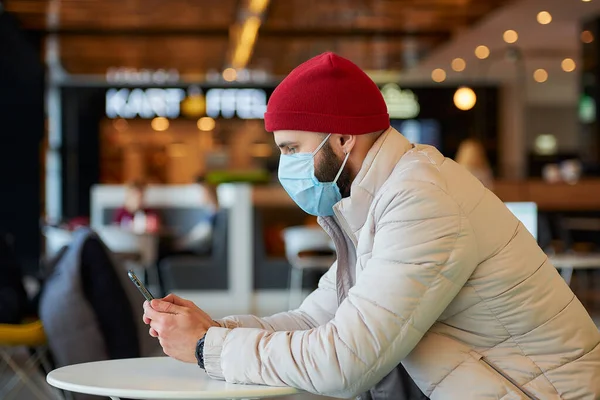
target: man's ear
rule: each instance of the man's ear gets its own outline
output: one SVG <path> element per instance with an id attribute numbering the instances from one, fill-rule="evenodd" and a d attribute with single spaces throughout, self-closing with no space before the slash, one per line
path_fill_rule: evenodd
<path id="1" fill-rule="evenodd" d="M 354 135 L 340 135 L 340 144 L 344 154 L 347 154 L 351 152 L 356 143 L 356 136 Z"/>

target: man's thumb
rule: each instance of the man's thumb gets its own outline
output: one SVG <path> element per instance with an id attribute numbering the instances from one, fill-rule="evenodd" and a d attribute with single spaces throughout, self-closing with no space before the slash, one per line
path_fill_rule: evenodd
<path id="1" fill-rule="evenodd" d="M 167 301 L 160 300 L 154 299 L 151 303 L 151 307 L 155 310 L 160 312 L 169 313 L 173 313 L 173 314 L 177 313 L 177 310 L 178 306 L 177 306 L 171 302 Z"/>

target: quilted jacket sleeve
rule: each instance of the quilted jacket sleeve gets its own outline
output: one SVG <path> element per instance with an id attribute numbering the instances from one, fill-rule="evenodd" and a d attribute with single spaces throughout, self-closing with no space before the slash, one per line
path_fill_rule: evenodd
<path id="1" fill-rule="evenodd" d="M 337 261 L 320 280 L 318 288 L 308 296 L 297 310 L 279 313 L 269 317 L 261 318 L 251 315 L 230 316 L 218 321 L 222 327 L 231 329 L 236 328 L 255 328 L 270 331 L 285 331 L 306 330 L 311 329 L 329 322 L 333 317 L 338 306 L 335 285 L 335 276 L 337 265 Z"/>
<path id="2" fill-rule="evenodd" d="M 240 329 L 210 328 L 205 344 L 205 366 L 210 376 L 236 383 L 252 383 L 272 385 L 288 385 L 314 393 L 345 398 L 352 397 L 372 387 L 407 356 L 456 295 L 475 269 L 478 260 L 476 244 L 467 218 L 454 200 L 438 187 L 428 183 L 407 182 L 399 193 L 384 195 L 374 207 L 373 216 L 375 223 L 371 256 L 347 297 L 337 310 L 333 319 L 322 326 L 301 331 L 285 332 L 272 332 L 256 329 Z"/>

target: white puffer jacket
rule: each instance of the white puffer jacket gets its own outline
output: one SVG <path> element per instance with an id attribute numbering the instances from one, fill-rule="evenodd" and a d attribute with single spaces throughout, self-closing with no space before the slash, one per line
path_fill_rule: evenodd
<path id="1" fill-rule="evenodd" d="M 526 229 L 493 193 L 457 164 L 429 146 L 413 146 L 395 130 L 389 128 L 373 146 L 352 186 L 352 195 L 335 206 L 336 218 L 321 219 L 322 225 L 332 236 L 338 249 L 338 261 L 322 279 L 319 286 L 297 310 L 261 319 L 250 316 L 228 317 L 221 328 L 210 328 L 203 349 L 208 375 L 231 382 L 294 386 L 315 393 L 348 398 L 371 388 L 401 362 L 422 391 L 432 399 L 600 399 L 600 333 L 585 310 Z"/>

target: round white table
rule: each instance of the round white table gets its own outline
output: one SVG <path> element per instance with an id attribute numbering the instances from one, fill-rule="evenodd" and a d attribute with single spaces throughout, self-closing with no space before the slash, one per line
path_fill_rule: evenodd
<path id="1" fill-rule="evenodd" d="M 52 386 L 68 391 L 108 397 L 114 400 L 122 398 L 135 399 L 159 399 L 163 400 L 172 399 L 255 399 L 298 394 L 299 390 L 289 387 L 273 387 L 257 385 L 240 385 L 212 379 L 196 365 L 180 362 L 168 357 L 156 357 L 103 361 L 72 365 L 56 369 L 48 374 L 47 381 Z"/>

